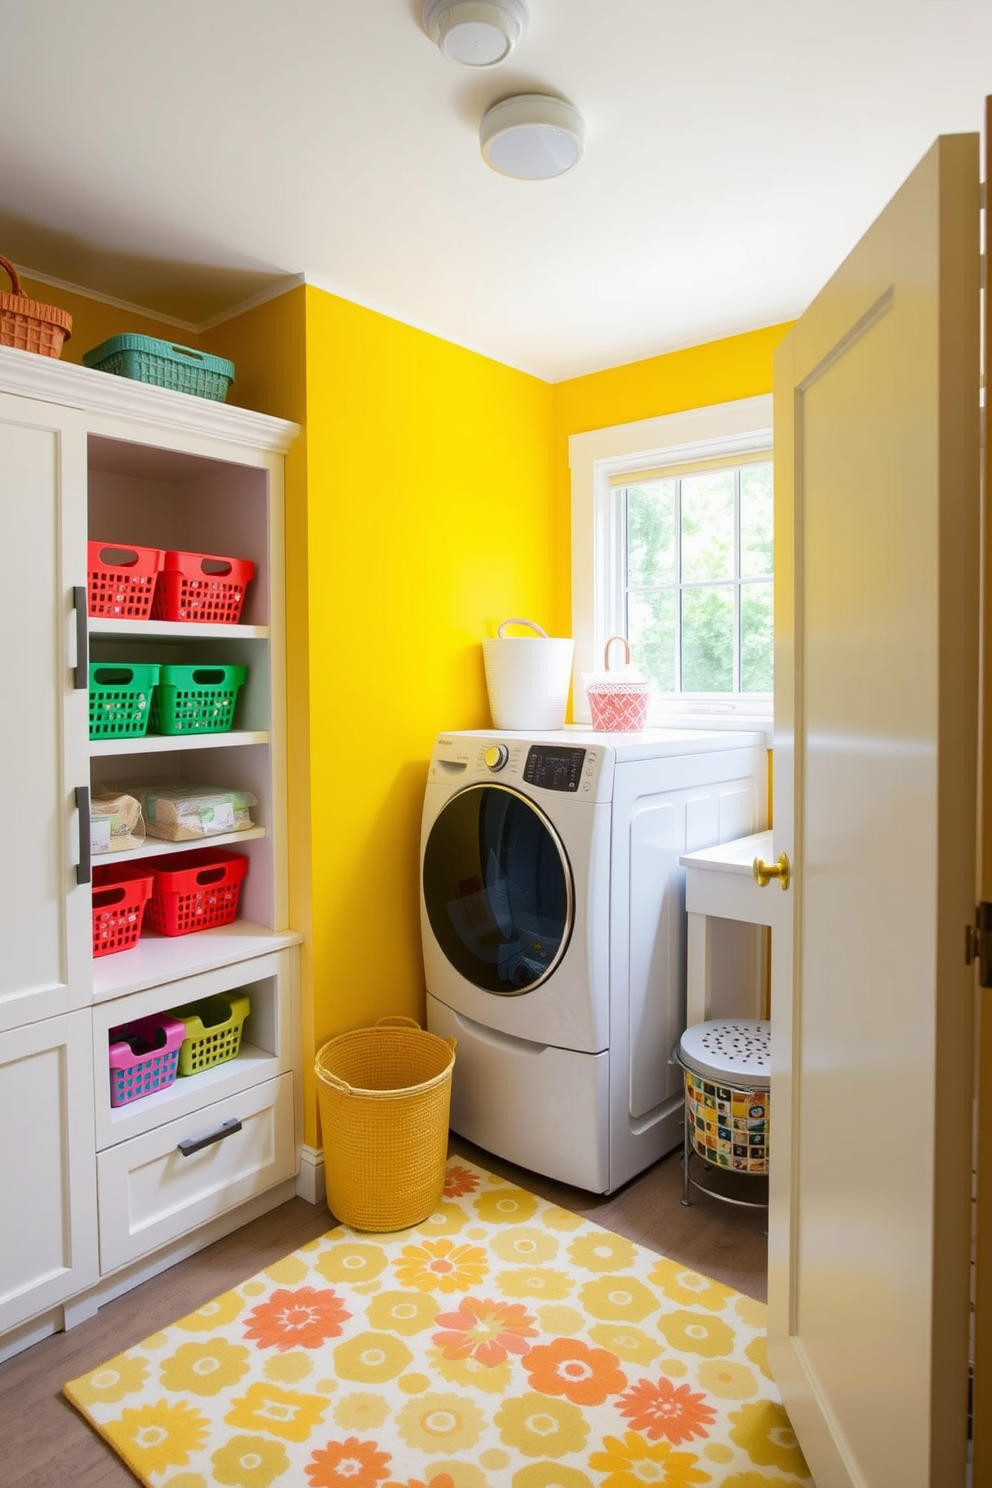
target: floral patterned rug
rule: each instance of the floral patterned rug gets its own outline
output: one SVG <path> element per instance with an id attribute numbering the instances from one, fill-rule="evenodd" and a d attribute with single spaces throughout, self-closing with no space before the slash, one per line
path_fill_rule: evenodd
<path id="1" fill-rule="evenodd" d="M 587 1221 L 469 1163 L 451 1161 L 442 1203 L 426 1222 L 395 1234 L 377 1236 L 338 1227 L 203 1307 L 64 1387 L 65 1395 L 149 1488 L 646 1488 L 794 1488 L 812 1483 L 766 1366 L 763 1305 Z"/>

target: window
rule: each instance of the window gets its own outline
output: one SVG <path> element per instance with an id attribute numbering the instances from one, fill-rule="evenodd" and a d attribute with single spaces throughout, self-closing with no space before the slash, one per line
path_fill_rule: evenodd
<path id="1" fill-rule="evenodd" d="M 604 645 L 612 634 L 626 635 L 637 664 L 652 683 L 652 723 L 685 723 L 688 713 L 696 726 L 770 722 L 772 705 L 773 645 L 771 398 L 764 396 L 580 435 L 571 438 L 573 545 L 573 632 L 576 642 L 575 718 L 582 723 L 590 717 L 580 674 L 602 670 Z"/>
<path id="2" fill-rule="evenodd" d="M 714 469 L 646 473 L 619 481 L 615 491 L 615 515 L 620 528 L 618 547 L 624 566 L 621 595 L 622 628 L 641 666 L 659 693 L 704 699 L 771 692 L 773 672 L 772 615 L 772 464 L 766 460 Z"/>

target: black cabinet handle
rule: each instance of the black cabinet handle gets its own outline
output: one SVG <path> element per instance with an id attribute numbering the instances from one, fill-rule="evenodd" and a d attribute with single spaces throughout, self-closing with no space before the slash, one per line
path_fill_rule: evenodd
<path id="1" fill-rule="evenodd" d="M 177 1144 L 179 1152 L 186 1157 L 243 1129 L 240 1119 L 232 1118 L 222 1123 L 220 1127 L 210 1134 L 200 1138 L 193 1138 L 185 1139 Z"/>
<path id="2" fill-rule="evenodd" d="M 87 690 L 89 683 L 88 648 L 88 592 L 86 586 L 73 586 L 73 602 L 76 620 L 76 664 L 74 670 L 74 689 L 79 690 Z"/>
<path id="3" fill-rule="evenodd" d="M 79 860 L 76 867 L 76 884 L 86 884 L 92 882 L 90 790 L 89 786 L 76 786 L 75 791 L 75 800 L 79 821 Z"/>

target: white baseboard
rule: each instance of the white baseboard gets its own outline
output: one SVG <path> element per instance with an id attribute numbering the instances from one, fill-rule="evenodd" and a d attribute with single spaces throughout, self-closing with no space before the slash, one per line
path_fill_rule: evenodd
<path id="1" fill-rule="evenodd" d="M 297 1195 L 316 1205 L 326 1203 L 325 1173 L 323 1151 L 304 1145 L 301 1150 L 300 1161 L 300 1169 L 297 1181 Z"/>

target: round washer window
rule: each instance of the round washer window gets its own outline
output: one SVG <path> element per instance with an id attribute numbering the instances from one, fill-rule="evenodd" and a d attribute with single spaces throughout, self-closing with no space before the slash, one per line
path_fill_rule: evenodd
<path id="1" fill-rule="evenodd" d="M 533 989 L 549 976 L 565 953 L 572 927 L 574 895 L 571 874 L 564 848 L 551 822 L 530 800 L 511 788 L 486 783 L 465 788 L 446 803 L 431 828 L 423 857 L 423 889 L 428 917 L 437 942 L 452 966 L 478 988 L 501 995 L 518 995 Z"/>

